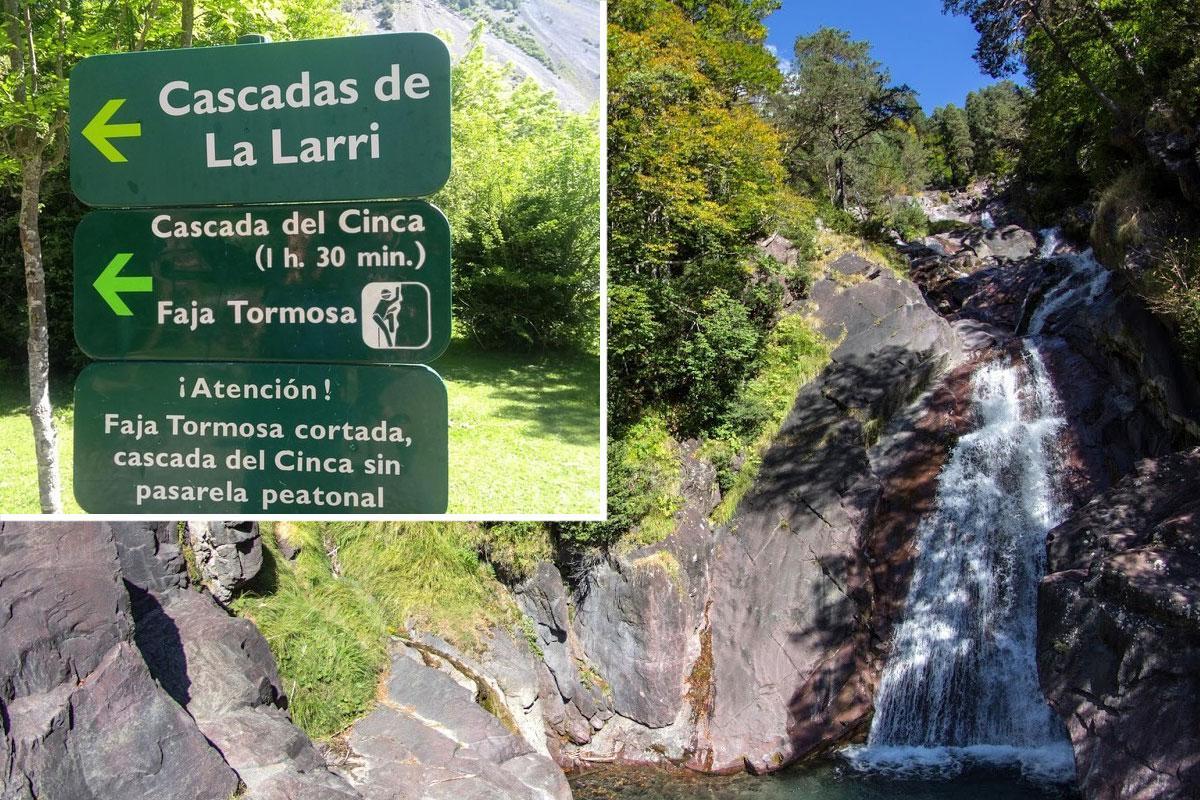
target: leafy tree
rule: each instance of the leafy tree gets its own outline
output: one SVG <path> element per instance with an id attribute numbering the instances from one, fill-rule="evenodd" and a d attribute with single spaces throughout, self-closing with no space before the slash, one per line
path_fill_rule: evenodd
<path id="1" fill-rule="evenodd" d="M 916 109 L 914 94 L 907 86 L 889 86 L 890 77 L 885 69 L 869 55 L 869 43 L 851 41 L 848 32 L 830 28 L 823 28 L 811 35 L 796 38 L 792 68 L 775 106 L 777 117 L 788 138 L 788 151 L 797 169 L 811 179 L 828 170 L 832 201 L 839 210 L 846 207 L 848 192 L 848 165 L 856 161 L 873 136 L 892 128 L 894 121 L 911 119 Z"/>
<path id="2" fill-rule="evenodd" d="M 38 467 L 40 504 L 45 513 L 62 511 L 56 440 L 49 394 L 51 360 L 46 272 L 41 238 L 42 190 L 48 174 L 58 168 L 66 155 L 69 70 L 83 56 L 95 53 L 169 46 L 194 39 L 196 25 L 195 6 L 163 2 L 96 2 L 92 0 L 52 0 L 34 3 L 29 0 L 4 0 L 4 52 L 0 75 L 0 176 L 19 196 L 18 228 L 26 290 L 27 348 L 30 409 Z M 281 0 L 245 5 L 225 0 L 203 6 L 200 29 L 204 36 L 231 41 L 236 34 L 257 29 L 280 36 L 342 33 L 349 25 L 331 0 Z"/>
<path id="3" fill-rule="evenodd" d="M 1025 96 L 1015 83 L 1008 80 L 968 93 L 965 115 L 971 142 L 971 167 L 974 175 L 1006 176 L 1015 169 L 1025 137 Z"/>
<path id="4" fill-rule="evenodd" d="M 735 385 L 753 366 L 751 343 L 763 336 L 763 322 L 742 308 L 753 291 L 751 272 L 743 264 L 751 243 L 769 226 L 783 176 L 779 137 L 755 109 L 754 96 L 780 81 L 762 41 L 766 33 L 759 18 L 773 6 L 734 0 L 694 7 L 673 5 L 665 0 L 617 0 L 609 5 L 609 337 L 610 411 L 617 434 L 651 406 L 664 406 L 676 429 L 692 433 L 712 423 L 729 401 L 729 395 L 700 388 Z"/>
<path id="5" fill-rule="evenodd" d="M 987 72 L 999 78 L 1013 73 L 1023 62 L 1034 90 L 1030 111 L 1030 132 L 1040 139 L 1034 150 L 1060 164 L 1077 152 L 1080 156 L 1074 169 L 1096 181 L 1137 159 L 1177 179 L 1181 193 L 1192 202 L 1200 201 L 1200 166 L 1196 162 L 1196 133 L 1200 124 L 1200 66 L 1195 55 L 1200 49 L 1200 29 L 1194 0 L 945 0 L 945 10 L 969 16 L 980 35 L 975 57 Z"/>
<path id="6" fill-rule="evenodd" d="M 975 149 L 967 114 L 963 109 L 953 104 L 935 109 L 930 121 L 929 140 L 932 163 L 933 179 L 938 185 L 957 188 L 965 186 L 974 176 Z"/>
<path id="7" fill-rule="evenodd" d="M 512 89 L 507 71 L 487 61 L 480 40 L 482 26 L 477 24 L 469 52 L 453 67 L 453 166 L 452 178 L 436 198 L 454 221 L 455 317 L 480 344 L 534 347 L 597 348 L 599 335 L 600 155 L 597 116 L 561 112 L 553 96 L 529 80 Z"/>

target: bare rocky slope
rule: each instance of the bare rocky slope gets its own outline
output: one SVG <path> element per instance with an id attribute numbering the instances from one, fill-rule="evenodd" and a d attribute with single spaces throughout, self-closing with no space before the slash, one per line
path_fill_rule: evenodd
<path id="1" fill-rule="evenodd" d="M 483 0 L 459 4 L 438 0 L 352 0 L 346 6 L 367 32 L 415 30 L 448 34 L 452 53 L 460 56 L 468 45 L 471 32 L 478 19 L 484 22 L 483 44 L 488 55 L 496 62 L 511 65 L 514 80 L 529 78 L 555 93 L 564 108 L 582 113 L 600 102 L 602 69 L 601 43 L 605 28 L 603 5 L 597 0 L 519 0 L 512 9 L 500 8 Z"/>
<path id="2" fill-rule="evenodd" d="M 346 751 L 334 766 L 287 714 L 287 699 L 268 645 L 251 621 L 230 616 L 207 592 L 197 591 L 187 576 L 176 523 L 0 523 L 0 607 L 9 610 L 0 620 L 0 799 L 9 800 L 226 800 L 235 795 L 256 800 L 474 800 L 569 800 L 570 790 L 560 768 L 475 702 L 478 689 L 447 663 L 395 642 L 391 672 L 377 709 L 353 727 Z M 257 527 L 214 524 L 189 532 L 190 541 L 217 541 L 225 556 L 243 555 L 249 565 L 260 542 Z"/>

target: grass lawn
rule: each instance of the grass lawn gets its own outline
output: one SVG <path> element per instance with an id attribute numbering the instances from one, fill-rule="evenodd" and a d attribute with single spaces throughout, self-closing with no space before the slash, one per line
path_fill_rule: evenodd
<path id="1" fill-rule="evenodd" d="M 40 513 L 40 508 L 32 425 L 28 415 L 28 396 L 25 373 L 12 370 L 0 372 L 0 512 L 8 514 L 27 513 Z M 59 444 L 60 476 L 62 481 L 64 509 L 67 513 L 82 513 L 82 509 L 75 503 L 72 487 L 72 473 L 70 467 L 73 450 L 73 400 L 71 387 L 57 387 L 52 379 L 52 401 Z"/>
<path id="2" fill-rule="evenodd" d="M 599 360 L 596 356 L 573 354 L 536 355 L 481 351 L 462 340 L 455 340 L 444 356 L 431 366 L 446 380 L 449 399 L 450 513 L 475 514 L 602 514 L 599 373 Z M 35 462 L 24 375 L 15 371 L 0 373 L 0 513 L 37 513 L 39 509 Z M 55 386 L 54 396 L 67 512 L 80 513 L 70 491 L 73 413 L 70 386 Z"/>

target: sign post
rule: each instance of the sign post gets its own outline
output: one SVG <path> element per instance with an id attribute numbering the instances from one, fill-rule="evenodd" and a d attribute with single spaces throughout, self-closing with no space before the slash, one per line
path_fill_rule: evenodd
<path id="1" fill-rule="evenodd" d="M 163 513 L 249 514 L 444 513 L 447 502 L 447 405 L 445 387 L 436 373 L 425 367 L 348 366 L 323 364 L 115 362 L 92 364 L 83 370 L 76 384 L 74 490 L 79 503 L 87 511 L 126 514 Z"/>
<path id="2" fill-rule="evenodd" d="M 426 364 L 439 356 L 451 338 L 450 229 L 439 209 L 417 199 L 441 189 L 450 173 L 450 58 L 444 42 L 426 33 L 399 34 L 94 56 L 75 66 L 70 83 L 71 185 L 82 202 L 105 209 L 86 215 L 75 233 L 74 335 L 85 354 L 112 362 L 90 364 L 76 380 L 74 486 L 78 503 L 90 513 L 263 515 L 288 514 L 444 514 L 448 501 L 448 422 L 445 384 Z"/>

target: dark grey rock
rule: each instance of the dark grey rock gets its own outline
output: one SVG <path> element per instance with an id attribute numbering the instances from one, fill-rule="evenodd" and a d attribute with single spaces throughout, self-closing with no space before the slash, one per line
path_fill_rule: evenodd
<path id="1" fill-rule="evenodd" d="M 591 699 L 582 686 L 578 662 L 582 656 L 575 647 L 568 614 L 569 603 L 566 588 L 556 567 L 552 563 L 544 562 L 539 564 L 533 575 L 515 591 L 520 607 L 533 622 L 544 661 L 552 676 L 563 701 L 569 703 L 576 700 L 587 709 L 586 717 L 595 713 Z"/>
<path id="2" fill-rule="evenodd" d="M 160 564 L 163 572 L 139 577 L 139 584 L 127 579 L 136 622 L 136 642 L 157 681 L 189 712 L 199 730 L 216 746 L 256 800 L 294 800 L 327 797 L 333 800 L 346 800 L 359 796 L 340 778 L 330 772 L 311 741 L 286 715 L 286 699 L 272 653 L 264 637 L 249 620 L 233 617 L 206 594 L 173 586 L 167 578 L 173 572 L 170 562 L 146 561 L 146 565 Z M 127 525 L 118 534 L 130 553 L 146 552 L 147 547 L 138 543 L 157 539 L 155 527 Z M 223 527 L 219 536 L 246 541 L 246 532 Z M 145 587 L 166 587 L 163 592 Z"/>
<path id="3" fill-rule="evenodd" d="M 120 561 L 122 577 L 128 582 L 146 591 L 161 592 L 187 587 L 188 583 L 186 564 L 179 542 L 181 537 L 180 524 L 175 522 L 136 522 L 125 521 L 110 523 Z"/>
<path id="4" fill-rule="evenodd" d="M 602 565 L 588 573 L 588 586 L 577 619 L 581 640 L 590 662 L 612 699 L 612 710 L 654 729 L 673 723 L 681 707 L 685 675 L 690 664 L 687 654 L 687 642 L 693 627 L 688 599 L 689 577 L 670 550 L 656 549 L 641 555 Z"/>
<path id="5" fill-rule="evenodd" d="M 0 523 L 0 606 L 9 610 L 0 621 L 0 699 L 5 717 L 1 798 L 69 798 L 73 800 L 165 800 L 226 800 L 237 789 L 238 779 L 183 709 L 156 684 L 133 642 L 129 601 L 121 581 L 117 551 L 109 527 L 99 523 Z"/>
<path id="6" fill-rule="evenodd" d="M 983 243 L 986 247 L 990 255 L 1000 260 L 1015 261 L 1031 257 L 1037 252 L 1038 245 L 1036 236 L 1031 232 L 1015 225 L 1010 225 L 986 232 L 983 238 Z"/>
<path id="7" fill-rule="evenodd" d="M 366 799 L 435 798 L 450 800 L 569 800 L 571 792 L 561 771 L 550 759 L 534 752 L 531 747 L 476 703 L 472 694 L 447 674 L 427 666 L 404 645 L 396 643 L 386 695 L 374 711 L 354 725 L 348 738 L 353 765 L 348 771 L 349 780 Z"/>
<path id="8" fill-rule="evenodd" d="M 1200 448 L 1138 464 L 1136 471 L 1081 509 L 1048 536 L 1048 573 L 1039 592 L 1038 659 L 1042 686 L 1054 708 L 1066 723 L 1074 747 L 1080 787 L 1086 800 L 1150 800 L 1159 798 L 1200 796 Z"/>

